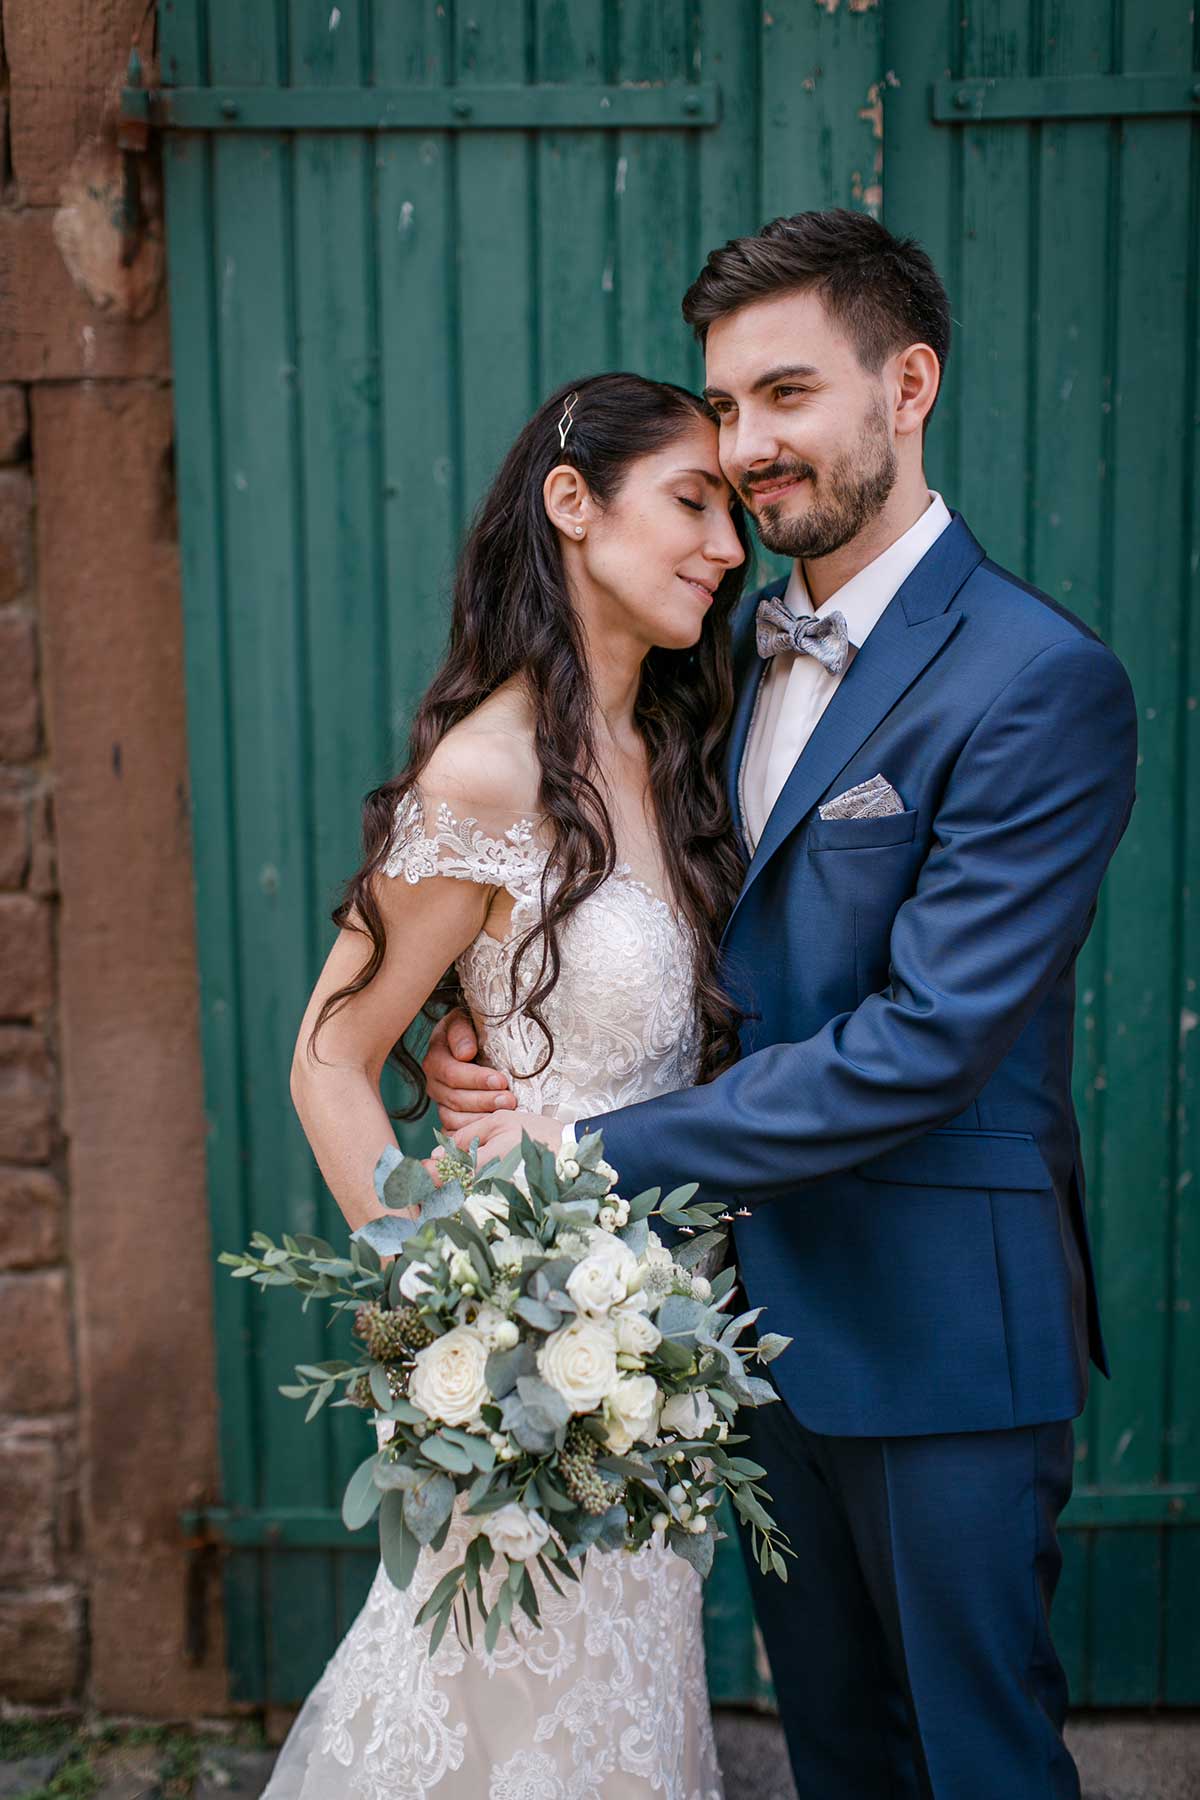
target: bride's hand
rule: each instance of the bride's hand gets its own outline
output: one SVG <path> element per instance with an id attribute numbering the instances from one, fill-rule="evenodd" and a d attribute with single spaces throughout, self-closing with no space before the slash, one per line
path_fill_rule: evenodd
<path id="1" fill-rule="evenodd" d="M 561 1121 L 546 1116 L 508 1111 L 479 1115 L 469 1120 L 452 1134 L 458 1148 L 468 1149 L 474 1137 L 479 1139 L 479 1156 L 481 1161 L 504 1157 L 510 1149 L 519 1146 L 523 1132 L 557 1152 L 561 1145 L 563 1129 Z"/>

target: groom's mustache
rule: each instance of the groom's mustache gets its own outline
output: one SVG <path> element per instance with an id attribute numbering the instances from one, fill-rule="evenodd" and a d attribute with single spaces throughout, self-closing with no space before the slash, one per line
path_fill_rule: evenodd
<path id="1" fill-rule="evenodd" d="M 815 469 L 805 462 L 785 462 L 781 461 L 762 469 L 757 469 L 752 479 L 747 473 L 738 478 L 735 484 L 740 497 L 752 507 L 758 489 L 785 479 L 792 480 L 808 480 L 816 482 L 817 476 Z"/>

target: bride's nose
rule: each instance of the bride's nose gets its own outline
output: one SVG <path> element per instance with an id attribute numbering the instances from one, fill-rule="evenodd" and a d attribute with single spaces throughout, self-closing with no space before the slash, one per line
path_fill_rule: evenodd
<path id="1" fill-rule="evenodd" d="M 717 528 L 710 536 L 704 547 L 706 559 L 726 569 L 735 567 L 745 560 L 745 551 L 739 538 L 731 516 L 721 508 L 725 516 L 717 522 Z"/>

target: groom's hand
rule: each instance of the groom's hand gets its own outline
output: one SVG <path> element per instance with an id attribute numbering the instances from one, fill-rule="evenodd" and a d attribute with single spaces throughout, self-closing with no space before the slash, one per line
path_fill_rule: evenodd
<path id="1" fill-rule="evenodd" d="M 478 1053 L 478 1042 L 469 1014 L 456 1008 L 438 1022 L 431 1036 L 423 1064 L 429 1096 L 437 1107 L 442 1127 L 447 1133 L 459 1130 L 482 1114 L 516 1108 L 517 1100 L 510 1088 L 507 1075 L 474 1060 Z"/>

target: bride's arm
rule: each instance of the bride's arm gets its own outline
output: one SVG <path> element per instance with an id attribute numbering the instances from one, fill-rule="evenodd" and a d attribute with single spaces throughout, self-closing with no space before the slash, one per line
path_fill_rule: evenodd
<path id="1" fill-rule="evenodd" d="M 375 892 L 388 935 L 384 963 L 371 983 L 325 1022 L 314 1048 L 309 1041 L 324 999 L 353 979 L 366 961 L 371 945 L 362 933 L 343 928 L 334 943 L 308 1003 L 298 1035 L 291 1069 L 291 1094 L 302 1125 L 322 1173 L 352 1231 L 384 1211 L 374 1192 L 373 1173 L 382 1149 L 397 1142 L 378 1087 L 386 1058 L 457 955 L 478 936 L 494 891 L 471 881 L 437 877 L 413 883 L 384 876 L 376 879 Z"/>

